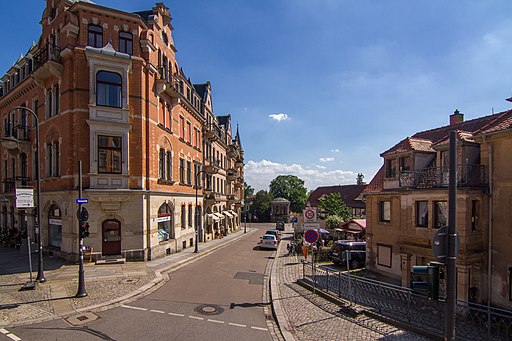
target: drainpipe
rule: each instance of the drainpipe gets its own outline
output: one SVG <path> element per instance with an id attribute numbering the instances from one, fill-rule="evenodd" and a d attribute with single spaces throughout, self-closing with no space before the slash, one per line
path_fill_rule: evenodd
<path id="1" fill-rule="evenodd" d="M 488 143 L 488 149 L 489 171 L 489 207 L 488 212 L 489 216 L 488 219 L 488 265 L 487 292 L 487 300 L 488 312 L 490 312 L 491 301 L 492 287 L 491 288 L 492 282 L 492 235 L 493 229 L 492 222 L 493 202 L 493 178 L 492 174 L 493 170 L 492 145 Z M 484 137 L 484 143 L 487 143 L 485 134 Z"/>
<path id="2" fill-rule="evenodd" d="M 147 62 L 146 71 L 145 98 L 146 96 L 145 102 L 146 120 L 145 124 L 146 132 L 146 136 L 145 140 L 146 144 L 146 173 L 145 181 L 146 205 L 146 225 L 147 229 L 146 238 L 147 260 L 151 260 L 150 248 L 151 242 L 151 223 L 150 218 L 151 214 L 150 209 L 150 154 L 149 147 L 150 149 L 150 142 L 149 138 L 150 134 L 150 107 L 149 102 L 150 88 L 149 83 L 150 79 L 149 72 L 149 59 Z"/>

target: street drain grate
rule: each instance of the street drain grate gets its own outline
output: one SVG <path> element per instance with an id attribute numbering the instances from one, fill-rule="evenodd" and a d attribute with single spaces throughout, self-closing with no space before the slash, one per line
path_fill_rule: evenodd
<path id="1" fill-rule="evenodd" d="M 206 305 L 201 305 L 195 308 L 194 307 L 194 311 L 200 314 L 205 315 L 218 315 L 223 313 L 224 311 L 225 310 L 221 307 L 216 305 L 208 305 L 204 304 Z"/>
<path id="2" fill-rule="evenodd" d="M 84 315 L 76 317 L 76 319 L 80 321 L 84 321 L 90 319 L 86 316 L 82 316 Z"/>

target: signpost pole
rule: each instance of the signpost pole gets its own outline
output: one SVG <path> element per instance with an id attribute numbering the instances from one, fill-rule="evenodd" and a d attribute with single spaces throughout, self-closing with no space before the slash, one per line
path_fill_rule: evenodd
<path id="1" fill-rule="evenodd" d="M 79 274 L 78 289 L 75 297 L 79 298 L 87 296 L 87 293 L 85 289 L 85 280 L 83 264 L 83 239 L 80 231 L 81 227 L 79 226 L 78 233 L 79 239 Z M 79 180 L 79 198 L 82 198 L 82 162 L 80 161 L 78 162 Z M 79 203 L 79 225 L 82 223 L 82 205 L 83 204 Z"/>

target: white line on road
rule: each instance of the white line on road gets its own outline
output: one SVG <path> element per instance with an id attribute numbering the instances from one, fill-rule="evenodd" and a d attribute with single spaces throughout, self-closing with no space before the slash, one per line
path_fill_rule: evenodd
<path id="1" fill-rule="evenodd" d="M 203 320 L 205 319 L 201 317 L 191 316 L 187 316 L 190 318 L 198 320 Z"/>
<path id="2" fill-rule="evenodd" d="M 149 309 L 144 308 L 129 306 L 125 305 L 121 305 L 121 307 L 126 308 L 137 310 L 146 311 Z"/>
<path id="3" fill-rule="evenodd" d="M 7 330 L 2 328 L 1 330 L 0 328 L 0 333 L 4 334 L 8 334 L 10 332 L 8 331 Z"/>
<path id="4" fill-rule="evenodd" d="M 259 327 L 251 326 L 252 329 L 264 331 L 268 331 L 268 330 L 267 328 L 263 328 Z"/>
<path id="5" fill-rule="evenodd" d="M 11 333 L 9 334 L 6 335 L 6 336 L 15 341 L 21 341 L 21 338 L 20 338 L 15 335 Z"/>
<path id="6" fill-rule="evenodd" d="M 247 327 L 247 326 L 243 324 L 231 323 L 230 321 L 229 325 L 240 327 L 245 327 L 243 328 Z"/>
<path id="7" fill-rule="evenodd" d="M 164 311 L 154 310 L 149 310 L 152 312 L 163 314 L 166 313 Z"/>
<path id="8" fill-rule="evenodd" d="M 174 313 L 168 313 L 169 315 L 174 316 L 184 317 L 185 315 L 184 314 Z"/>
<path id="9" fill-rule="evenodd" d="M 215 323 L 223 324 L 226 322 L 217 320 L 209 319 L 207 320 L 207 321 Z"/>

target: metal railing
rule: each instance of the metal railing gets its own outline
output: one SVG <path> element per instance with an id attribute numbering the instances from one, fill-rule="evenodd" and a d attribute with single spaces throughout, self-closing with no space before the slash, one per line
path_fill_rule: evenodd
<path id="1" fill-rule="evenodd" d="M 60 53 L 61 49 L 57 46 L 53 44 L 47 43 L 35 54 L 33 58 L 34 62 L 34 71 L 43 66 L 46 62 L 50 61 L 59 62 L 60 64 Z"/>
<path id="2" fill-rule="evenodd" d="M 416 293 L 410 289 L 353 275 L 347 272 L 337 271 L 312 263 L 298 265 L 302 267 L 303 281 L 309 284 L 318 290 L 335 295 L 354 304 L 362 306 L 368 311 L 405 324 L 433 335 L 443 337 L 445 325 L 445 302 L 432 300 Z M 512 340 L 512 312 L 468 302 L 458 301 L 456 315 L 456 335 L 458 339 L 481 340 Z"/>
<path id="3" fill-rule="evenodd" d="M 445 167 L 438 167 L 412 171 L 401 171 L 399 177 L 400 187 L 409 188 L 432 188 L 447 187 L 449 183 L 449 168 Z M 486 185 L 485 172 L 485 167 L 482 165 L 462 165 L 457 167 L 457 185 L 464 187 L 481 187 Z"/>

